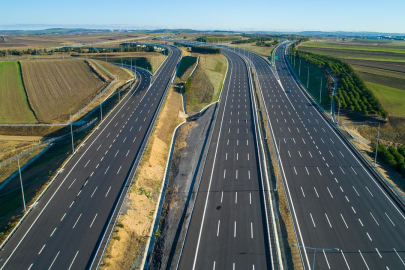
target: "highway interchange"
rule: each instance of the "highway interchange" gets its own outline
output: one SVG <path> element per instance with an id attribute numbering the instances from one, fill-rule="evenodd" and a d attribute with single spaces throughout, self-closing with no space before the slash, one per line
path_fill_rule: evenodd
<path id="1" fill-rule="evenodd" d="M 149 135 L 160 106 L 163 102 L 181 56 L 180 50 L 171 46 L 171 53 L 155 75 L 151 85 L 149 73 L 138 68 L 139 81 L 133 89 L 101 124 L 67 164 L 50 188 L 45 194 L 0 253 L 0 269 L 79 269 L 94 268 L 98 266 L 97 255 L 102 242 L 112 217 L 121 202 L 120 198 L 133 176 L 134 171 Z"/>
<path id="2" fill-rule="evenodd" d="M 405 212 L 385 190 L 336 132 L 298 85 L 287 66 L 284 43 L 276 49 L 275 69 L 262 57 L 252 53 L 222 49 L 228 61 L 228 70 L 224 83 L 206 164 L 178 269 L 277 269 L 277 260 L 274 255 L 274 240 L 270 236 L 269 212 L 264 201 L 262 157 L 259 150 L 258 127 L 251 77 L 248 66 L 242 57 L 248 57 L 257 79 L 273 141 L 279 156 L 282 183 L 287 197 L 304 268 L 329 269 L 405 269 Z M 133 177 L 143 148 L 181 57 L 180 50 L 170 45 L 171 53 L 155 76 L 151 87 L 149 74 L 139 69 L 140 81 L 77 152 L 0 253 L 0 269 L 83 269 L 96 267 L 114 215 L 128 184 Z M 312 248 L 318 248 L 316 255 Z"/>

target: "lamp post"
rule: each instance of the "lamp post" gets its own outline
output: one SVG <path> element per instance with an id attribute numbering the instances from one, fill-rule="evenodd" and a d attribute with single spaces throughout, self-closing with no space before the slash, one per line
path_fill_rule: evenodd
<path id="1" fill-rule="evenodd" d="M 378 122 L 378 129 L 376 141 L 376 148 L 375 152 L 374 165 L 376 167 L 377 152 L 379 143 L 380 129 L 380 122 Z M 369 124 L 377 124 L 377 122 L 369 122 Z"/>
<path id="2" fill-rule="evenodd" d="M 307 67 L 308 71 L 307 82 L 307 91 L 309 87 L 309 67 Z"/>
<path id="3" fill-rule="evenodd" d="M 273 190 L 277 191 L 277 185 L 279 181 L 279 173 L 281 179 L 281 165 L 280 163 L 281 159 L 281 155 L 280 148 L 281 150 L 281 145 L 280 141 L 283 140 L 286 142 L 286 140 L 293 140 L 293 138 L 275 138 L 277 145 L 277 141 L 278 139 L 278 144 L 277 151 L 278 153 L 276 161 L 277 161 L 278 169 L 276 180 L 276 188 Z"/>
<path id="4" fill-rule="evenodd" d="M 294 247 L 303 248 L 311 250 L 314 250 L 314 255 L 312 269 L 313 270 L 315 269 L 315 258 L 316 260 L 315 254 L 316 256 L 316 251 L 324 251 L 322 252 L 327 251 L 337 251 L 335 252 L 339 251 L 339 248 L 323 248 L 307 247 L 294 244 L 293 245 Z"/>
<path id="5" fill-rule="evenodd" d="M 26 211 L 26 206 L 24 192 L 22 179 L 21 170 L 19 156 L 18 152 L 17 155 L 18 165 L 19 173 L 20 181 L 22 196 L 23 203 L 24 207 L 24 211 Z"/>
<path id="6" fill-rule="evenodd" d="M 102 115 L 102 96 L 101 98 L 102 94 L 101 92 L 100 94 L 100 106 L 99 104 L 100 108 L 100 122 L 101 122 L 103 118 Z"/>
<path id="7" fill-rule="evenodd" d="M 300 77 L 301 64 L 301 60 L 303 59 L 300 59 L 299 66 L 299 75 Z"/>
<path id="8" fill-rule="evenodd" d="M 72 124 L 73 120 L 71 118 L 71 111 L 70 113 L 70 118 L 69 116 L 70 124 L 71 135 L 72 147 L 72 153 L 73 153 L 75 152 L 74 143 L 73 133 L 72 128 Z"/>
<path id="9" fill-rule="evenodd" d="M 337 124 L 339 125 L 340 110 L 341 104 L 341 100 L 340 102 L 341 97 L 341 93 L 340 92 L 336 92 L 339 94 L 339 100 L 338 98 L 339 103 L 338 114 L 338 119 Z"/>
<path id="10" fill-rule="evenodd" d="M 320 84 L 320 93 L 319 100 L 319 104 L 321 104 L 321 98 L 322 94 L 321 96 L 322 86 L 322 82 L 323 78 L 321 77 L 317 77 L 315 78 L 320 78 L 321 79 Z"/>

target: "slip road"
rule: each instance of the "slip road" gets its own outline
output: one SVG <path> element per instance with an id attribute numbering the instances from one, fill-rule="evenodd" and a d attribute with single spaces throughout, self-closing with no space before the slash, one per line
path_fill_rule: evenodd
<path id="1" fill-rule="evenodd" d="M 181 56 L 180 50 L 170 45 L 171 52 L 167 59 L 152 80 L 151 87 L 149 74 L 142 70 L 138 70 L 140 79 L 137 85 L 91 136 L 68 163 L 52 185 L 0 253 L 0 269 L 78 269 L 95 268 L 99 262 L 94 260 L 101 244 L 111 218 L 117 205 L 123 201 L 119 199 L 123 191 L 127 189 L 128 180 L 133 178 L 132 168 L 139 162 L 139 156 L 150 133 L 150 128 L 167 91 Z"/>

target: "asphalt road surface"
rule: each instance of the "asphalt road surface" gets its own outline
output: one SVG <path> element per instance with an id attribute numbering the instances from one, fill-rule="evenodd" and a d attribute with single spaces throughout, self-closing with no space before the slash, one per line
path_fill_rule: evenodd
<path id="1" fill-rule="evenodd" d="M 235 54 L 224 50 L 224 54 L 228 60 L 229 66 L 223 89 L 213 135 L 208 154 L 207 161 L 202 177 L 201 184 L 197 197 L 182 255 L 180 259 L 179 269 L 271 269 L 272 262 L 265 206 L 263 202 L 262 180 L 256 135 L 253 104 L 247 67 L 241 58 Z"/>
<path id="2" fill-rule="evenodd" d="M 262 94 L 265 100 L 269 124 L 279 152 L 285 188 L 290 205 L 299 245 L 307 247 L 300 249 L 304 265 L 307 269 L 311 269 L 314 262 L 314 251 L 309 247 L 320 248 L 315 255 L 315 269 L 405 269 L 405 213 L 381 187 L 377 180 L 366 170 L 346 144 L 340 138 L 298 87 L 285 62 L 284 50 L 286 45 L 282 44 L 277 50 L 276 68 L 270 68 L 269 64 L 259 56 L 249 53 L 256 70 Z M 340 250 L 329 250 L 336 248 Z"/>
<path id="3" fill-rule="evenodd" d="M 167 87 L 170 83 L 175 72 L 177 64 L 181 57 L 181 50 L 171 46 L 172 52 L 154 77 L 151 87 L 149 89 L 150 79 L 148 73 L 143 70 L 139 69 L 140 81 L 136 89 L 132 90 L 120 104 L 90 137 L 70 161 L 44 196 L 34 208 L 22 225 L 0 253 L 0 269 L 85 269 L 90 267 L 99 247 L 108 224 L 120 197 L 127 184 L 129 178 L 134 176 L 131 171 L 137 161 L 143 142 L 149 135 L 148 130 L 165 96 Z"/>

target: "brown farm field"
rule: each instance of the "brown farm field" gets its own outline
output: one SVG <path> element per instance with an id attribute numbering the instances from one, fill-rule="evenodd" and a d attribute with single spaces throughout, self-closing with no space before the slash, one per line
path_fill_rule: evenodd
<path id="1" fill-rule="evenodd" d="M 133 59 L 133 65 L 135 65 L 135 59 L 146 58 L 140 63 L 137 59 L 137 65 L 148 69 L 150 65 L 150 67 L 152 72 L 156 71 L 157 69 L 162 63 L 166 58 L 166 56 L 160 53 L 154 52 L 125 52 L 119 53 L 116 52 L 112 53 L 92 53 L 87 55 L 88 59 L 89 58 L 106 61 L 110 63 L 120 64 L 122 58 L 124 64 L 129 64 L 131 56 Z M 77 57 L 78 56 L 83 57 L 86 55 L 80 54 L 81 55 L 75 54 L 71 56 Z M 146 65 L 142 62 L 149 62 Z"/>
<path id="2" fill-rule="evenodd" d="M 92 99 L 106 84 L 90 68 L 83 60 L 75 60 L 50 60 L 28 61 L 20 61 L 24 83 L 30 104 L 39 122 L 58 122 L 67 120 L 70 112 L 74 113 L 80 109 Z"/>
<path id="3" fill-rule="evenodd" d="M 18 62 L 12 61 L 14 62 L 0 62 L 0 123 L 36 123 L 37 121 L 34 114 L 29 105 L 25 91 L 21 75 L 21 71 L 20 66 Z"/>
<path id="4" fill-rule="evenodd" d="M 46 48 L 75 45 L 82 43 L 97 43 L 101 42 L 105 43 L 110 42 L 115 42 L 118 40 L 128 40 L 144 36 L 144 34 L 136 34 L 114 33 L 109 34 L 100 34 L 78 35 L 38 35 L 16 36 L 5 36 L 3 42 L 0 42 L 0 50 L 9 49 L 16 49 L 39 48 Z"/>

